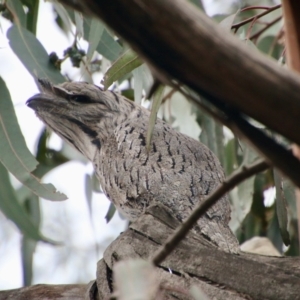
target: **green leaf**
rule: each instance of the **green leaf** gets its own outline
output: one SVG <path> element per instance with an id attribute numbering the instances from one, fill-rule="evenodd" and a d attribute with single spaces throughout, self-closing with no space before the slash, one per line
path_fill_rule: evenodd
<path id="1" fill-rule="evenodd" d="M 236 10 L 238 11 L 234 14 L 230 15 L 222 20 L 219 24 L 221 27 L 228 31 L 230 31 L 233 24 L 235 17 L 236 19 L 237 14 L 239 14 L 240 10 Z"/>
<path id="2" fill-rule="evenodd" d="M 133 76 L 134 80 L 134 102 L 140 105 L 141 103 L 143 91 L 143 71 L 142 67 L 144 67 L 141 65 L 132 71 Z"/>
<path id="3" fill-rule="evenodd" d="M 143 63 L 141 59 L 138 57 L 136 53 L 129 49 L 115 61 L 105 74 L 103 80 L 104 89 L 107 89 L 113 82 L 117 80 L 121 77 L 130 72 L 141 65 Z"/>
<path id="4" fill-rule="evenodd" d="M 89 44 L 87 53 L 87 57 L 88 61 L 90 61 L 94 52 L 97 48 L 101 39 L 103 33 L 105 28 L 103 23 L 98 20 L 99 19 L 93 18 L 91 21 L 91 23 L 88 38 L 88 42 Z"/>
<path id="5" fill-rule="evenodd" d="M 204 11 L 204 8 L 201 0 L 190 0 L 188 1 L 194 4 L 194 5 Z"/>
<path id="6" fill-rule="evenodd" d="M 109 223 L 113 217 L 116 211 L 116 209 L 113 203 L 110 203 L 110 205 L 105 217 L 107 223 Z"/>
<path id="7" fill-rule="evenodd" d="M 83 29 L 83 18 L 82 14 L 76 11 L 75 12 L 75 21 L 76 29 L 76 33 L 79 38 L 82 38 L 84 34 Z"/>
<path id="8" fill-rule="evenodd" d="M 257 48 L 264 53 L 271 56 L 276 59 L 278 59 L 281 57 L 283 50 L 283 46 L 278 44 L 276 36 L 266 36 L 259 40 Z"/>
<path id="9" fill-rule="evenodd" d="M 34 78 L 45 78 L 56 84 L 64 82 L 65 80 L 58 70 L 54 68 L 54 66 L 50 64 L 48 55 L 46 51 L 40 42 L 36 38 L 33 34 L 24 28 L 13 25 L 7 32 L 7 36 L 11 48 L 18 57 L 29 72 Z"/>
<path id="10" fill-rule="evenodd" d="M 107 30 L 108 29 L 104 28 L 100 41 L 97 46 L 96 50 L 102 55 L 109 60 L 112 61 L 116 60 L 120 55 L 123 49 L 122 47 Z M 85 37 L 89 37 L 90 31 L 91 33 L 92 18 L 88 17 L 84 17 L 84 22 L 83 26 L 84 30 L 84 35 Z M 100 23 L 102 22 L 98 20 L 99 24 Z M 73 19 L 72 15 L 71 13 L 71 18 Z M 99 32 L 99 36 L 100 34 L 102 32 Z"/>
<path id="11" fill-rule="evenodd" d="M 97 51 L 101 54 L 106 58 L 111 61 L 112 61 L 116 60 L 119 56 L 123 49 L 120 45 L 109 33 L 105 28 L 101 38 L 100 42 L 97 47 Z"/>
<path id="12" fill-rule="evenodd" d="M 222 165 L 224 162 L 224 141 L 223 126 L 215 121 L 212 117 L 207 114 L 199 109 L 197 112 L 197 121 L 201 128 L 201 132 L 199 137 L 201 142 L 206 145 L 207 145 L 210 150 L 218 157 Z"/>
<path id="13" fill-rule="evenodd" d="M 287 202 L 285 197 L 283 183 L 283 179 L 281 175 L 279 174 L 277 170 L 274 170 L 274 178 L 276 190 L 276 209 L 281 236 L 283 241 L 286 246 L 290 246 L 290 236 L 288 230 L 288 221 L 287 206 Z"/>
<path id="14" fill-rule="evenodd" d="M 39 8 L 39 0 L 31 0 L 29 5 L 28 3 L 27 6 L 29 9 L 27 13 L 27 24 L 26 28 L 35 35 L 36 35 L 37 25 L 38 16 Z"/>
<path id="15" fill-rule="evenodd" d="M 33 271 L 33 256 L 36 248 L 37 242 L 31 239 L 24 236 L 23 235 L 21 246 L 21 252 L 23 280 L 23 286 L 28 286 L 32 285 Z"/>
<path id="16" fill-rule="evenodd" d="M 224 164 L 225 174 L 227 175 L 231 174 L 238 165 L 237 162 L 236 152 L 236 148 L 235 144 L 236 142 L 235 138 L 231 138 L 233 139 L 229 140 L 225 147 L 225 159 Z"/>
<path id="17" fill-rule="evenodd" d="M 0 162 L 0 207 L 1 211 L 5 214 L 5 216 L 15 223 L 16 225 L 24 235 L 33 239 L 37 241 L 41 240 L 51 242 L 50 240 L 42 236 L 39 231 L 36 225 L 34 225 L 23 206 L 18 202 L 16 195 L 9 179 L 8 172 Z"/>
<path id="18" fill-rule="evenodd" d="M 151 111 L 149 119 L 147 132 L 146 139 L 146 147 L 149 152 L 152 137 L 155 124 L 157 118 L 157 114 L 161 104 L 163 97 L 164 90 L 164 86 L 160 85 L 154 95 L 152 105 Z"/>
<path id="19" fill-rule="evenodd" d="M 37 242 L 26 236 L 23 236 L 22 241 L 21 248 L 21 252 L 23 272 L 23 285 L 28 286 L 32 284 L 33 270 L 33 256 L 36 248 Z M 39 200 L 37 196 L 30 192 L 30 196 L 23 202 L 26 209 L 27 213 L 35 226 L 39 227 L 41 218 Z"/>
<path id="20" fill-rule="evenodd" d="M 103 193 L 103 192 L 100 186 L 100 183 L 95 173 L 96 172 L 93 172 L 92 177 L 92 186 L 93 192 L 98 193 Z"/>
<path id="21" fill-rule="evenodd" d="M 55 10 L 61 19 L 67 31 L 67 32 L 71 33 L 72 31 L 72 24 L 69 15 L 67 11 L 62 4 L 58 3 L 57 1 L 53 1 L 52 4 Z M 75 22 L 75 14 L 74 16 L 74 24 Z"/>
<path id="22" fill-rule="evenodd" d="M 91 215 L 92 217 L 92 200 L 93 182 L 91 176 L 89 174 L 85 174 L 85 194 L 88 207 L 89 211 L 90 218 L 92 221 Z"/>
<path id="23" fill-rule="evenodd" d="M 12 147 L 15 154 L 19 159 L 25 167 L 31 170 L 35 169 L 38 163 L 31 153 L 28 149 L 24 138 L 19 127 L 9 92 L 5 83 L 0 76 L 0 125 L 0 132 L 6 131 L 7 139 L 10 146 Z M 2 148 L 4 144 L 5 139 L 3 138 L 0 145 L 0 157 L 2 157 Z M 5 156 L 10 154 L 4 153 Z"/>
<path id="24" fill-rule="evenodd" d="M 22 27 L 26 27 L 26 15 L 24 11 L 24 9 L 21 2 L 18 0 L 7 0 L 6 2 L 6 6 L 11 13 L 12 13 L 14 22 L 15 23 L 19 26 Z"/>
<path id="25" fill-rule="evenodd" d="M 0 77 L 0 142 L 0 160 L 11 173 L 21 182 L 33 191 L 38 196 L 51 200 L 65 200 L 67 196 L 55 192 L 55 188 L 50 184 L 41 184 L 38 178 L 37 178 L 30 173 L 37 167 L 37 162 L 27 148 L 26 144 L 19 127 L 13 108 L 8 90 L 3 80 Z"/>

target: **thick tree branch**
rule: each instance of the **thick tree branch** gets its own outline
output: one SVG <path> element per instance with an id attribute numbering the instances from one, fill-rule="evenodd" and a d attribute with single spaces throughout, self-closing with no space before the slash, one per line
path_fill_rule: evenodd
<path id="1" fill-rule="evenodd" d="M 75 300 L 84 299 L 88 289 L 88 285 L 81 284 L 59 285 L 54 285 L 41 284 L 37 285 L 10 290 L 0 291 L 0 300 L 22 300 L 26 299 L 35 300 L 57 299 L 64 300 Z"/>
<path id="2" fill-rule="evenodd" d="M 295 129 L 299 127 L 300 111 L 300 80 L 297 75 L 279 66 L 269 58 L 250 49 L 235 37 L 221 29 L 215 23 L 186 1 L 180 0 L 151 1 L 143 0 L 115 0 L 111 1 L 97 0 L 78 1 L 62 0 L 60 2 L 79 7 L 85 12 L 92 13 L 102 19 L 130 44 L 161 76 L 168 79 L 174 78 L 185 84 L 204 96 L 213 103 L 225 103 L 250 116 L 292 140 L 300 144 L 300 136 Z"/>
<path id="3" fill-rule="evenodd" d="M 212 299 L 235 300 L 258 299 L 279 299 L 292 300 L 299 299 L 300 271 L 300 258 L 279 258 L 248 254 L 232 255 L 219 250 L 202 237 L 190 232 L 186 237 L 157 269 L 157 279 L 165 286 L 169 286 L 170 290 L 166 292 L 163 299 L 189 299 L 180 293 L 176 293 L 176 289 L 188 291 L 192 285 L 197 285 Z M 114 290 L 113 281 L 113 267 L 118 261 L 133 258 L 141 258 L 147 260 L 160 248 L 180 223 L 169 214 L 167 209 L 160 205 L 155 205 L 147 209 L 145 214 L 132 224 L 128 230 L 120 235 L 106 250 L 103 259 L 99 261 L 97 269 L 97 278 L 96 283 L 87 285 L 39 285 L 13 290 L 0 292 L 0 300 L 5 299 L 21 300 L 26 299 L 38 300 L 61 299 L 109 299 Z"/>

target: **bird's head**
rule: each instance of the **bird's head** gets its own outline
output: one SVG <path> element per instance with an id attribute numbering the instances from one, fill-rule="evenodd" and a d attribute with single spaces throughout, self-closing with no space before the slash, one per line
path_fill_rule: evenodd
<path id="1" fill-rule="evenodd" d="M 94 85 L 83 82 L 67 82 L 60 85 L 53 85 L 47 80 L 39 80 L 41 92 L 27 100 L 26 104 L 35 111 L 37 116 L 51 129 L 55 132 L 64 140 L 72 145 L 91 161 L 94 157 L 95 151 L 99 150 L 104 138 L 113 133 L 113 121 L 120 111 L 120 104 L 116 95 L 108 91 L 104 91 L 100 88 Z"/>

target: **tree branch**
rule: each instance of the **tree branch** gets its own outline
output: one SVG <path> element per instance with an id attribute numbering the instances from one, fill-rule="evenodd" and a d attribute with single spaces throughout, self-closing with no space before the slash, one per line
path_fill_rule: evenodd
<path id="1" fill-rule="evenodd" d="M 250 177 L 259 172 L 266 170 L 270 166 L 264 161 L 261 160 L 249 166 L 244 166 L 241 170 L 237 170 L 227 178 L 219 188 L 218 188 L 211 194 L 202 202 L 200 203 L 192 213 L 182 224 L 166 242 L 160 250 L 156 253 L 152 259 L 153 264 L 157 265 L 161 264 L 164 259 L 172 252 L 182 239 L 186 236 L 188 232 L 195 224 L 200 217 L 214 204 L 223 196 L 233 188 L 246 179 Z"/>
<path id="2" fill-rule="evenodd" d="M 97 16 L 103 20 L 130 44 L 152 67 L 161 78 L 168 80 L 174 78 L 201 94 L 212 103 L 223 103 L 230 106 L 255 119 L 300 145 L 300 136 L 295 128 L 299 128 L 300 112 L 300 101 L 298 101 L 300 92 L 300 78 L 295 74 L 277 65 L 277 63 L 256 51 L 251 50 L 234 36 L 226 32 L 200 11 L 186 1 L 178 0 L 151 0 L 116 0 L 112 1 L 98 0 L 74 1 L 66 0 L 59 1 L 79 8 L 84 12 L 88 12 Z"/>
<path id="3" fill-rule="evenodd" d="M 268 14 L 273 11 L 278 9 L 281 8 L 281 4 L 270 7 L 257 7 L 255 8 L 260 8 L 265 9 L 267 10 L 263 12 L 238 23 L 232 25 L 231 28 L 232 29 L 237 29 L 246 24 L 252 22 L 252 21 L 260 18 Z M 251 7 L 249 8 L 254 9 L 255 7 Z M 245 8 L 244 10 L 241 11 L 245 11 Z"/>

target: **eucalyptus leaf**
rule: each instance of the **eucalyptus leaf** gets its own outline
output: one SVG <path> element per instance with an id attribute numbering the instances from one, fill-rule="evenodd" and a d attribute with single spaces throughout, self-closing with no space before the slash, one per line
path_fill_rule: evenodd
<path id="1" fill-rule="evenodd" d="M 103 81 L 104 88 L 107 89 L 112 83 L 141 65 L 143 63 L 141 59 L 138 57 L 136 53 L 129 49 L 115 61 L 112 65 L 108 70 L 104 76 Z"/>
<path id="2" fill-rule="evenodd" d="M 75 21 L 76 29 L 76 33 L 79 38 L 82 38 L 84 36 L 83 25 L 83 18 L 82 14 L 76 11 L 75 12 Z"/>
<path id="3" fill-rule="evenodd" d="M 39 8 L 39 0 L 31 0 L 31 1 L 26 3 L 27 7 L 28 7 L 28 11 L 26 15 L 27 17 L 27 21 L 26 28 L 35 35 L 36 35 L 37 24 Z"/>
<path id="4" fill-rule="evenodd" d="M 33 256 L 36 249 L 37 243 L 36 241 L 31 239 L 24 236 L 23 236 L 21 244 L 21 254 L 22 266 L 23 280 L 23 284 L 24 286 L 28 286 L 32 285 L 33 273 Z"/>
<path id="5" fill-rule="evenodd" d="M 52 242 L 46 238 L 41 235 L 37 226 L 33 222 L 28 215 L 26 211 L 22 205 L 18 201 L 16 195 L 9 179 L 8 172 L 0 162 L 0 208 L 6 217 L 15 223 L 16 225 L 24 235 L 33 239 L 37 241 L 41 240 L 43 241 Z"/>
<path id="6" fill-rule="evenodd" d="M 84 16 L 83 28 L 84 30 L 84 37 L 86 38 L 90 36 L 91 30 L 97 34 L 96 30 L 98 29 L 96 28 L 92 30 L 91 27 L 94 19 L 94 23 L 95 22 L 98 22 L 98 27 L 100 30 L 98 34 L 99 35 L 101 36 L 100 42 L 98 43 L 96 48 L 97 52 L 104 56 L 108 60 L 112 61 L 116 60 L 120 55 L 123 49 L 122 47 L 114 38 L 108 31 L 105 27 L 105 25 L 99 20 L 91 18 L 91 17 Z M 74 18 L 71 13 L 70 15 L 73 20 L 74 20 Z M 104 28 L 102 33 L 101 34 L 102 28 L 101 30 L 102 25 Z"/>
<path id="7" fill-rule="evenodd" d="M 90 219 L 92 215 L 92 194 L 93 182 L 91 176 L 89 174 L 85 174 L 85 194 L 88 207 L 89 211 Z"/>
<path id="8" fill-rule="evenodd" d="M 87 57 L 88 61 L 90 61 L 94 52 L 98 46 L 105 28 L 103 23 L 98 20 L 99 19 L 93 18 L 91 21 L 91 23 L 88 38 L 88 42 L 89 44 L 87 53 Z"/>
<path id="9" fill-rule="evenodd" d="M 193 3 L 193 4 L 202 10 L 204 10 L 204 8 L 201 0 L 189 0 L 189 2 Z"/>
<path id="10" fill-rule="evenodd" d="M 104 30 L 99 43 L 97 47 L 97 51 L 106 58 L 111 61 L 113 61 L 117 59 L 121 53 L 123 49 L 121 45 L 115 40 L 113 36 L 110 35 L 107 29 L 104 29 Z"/>
<path id="11" fill-rule="evenodd" d="M 198 109 L 197 112 L 197 121 L 201 128 L 201 132 L 199 137 L 201 142 L 206 145 L 207 145 L 210 150 L 214 152 L 214 153 L 219 159 L 222 165 L 224 164 L 224 159 L 225 161 L 224 154 L 225 150 L 224 143 L 224 139 L 223 126 L 215 121 L 212 117 Z"/>
<path id="12" fill-rule="evenodd" d="M 56 84 L 64 82 L 65 80 L 58 70 L 49 62 L 49 57 L 46 51 L 40 42 L 36 38 L 33 34 L 24 28 L 13 25 L 7 32 L 7 36 L 11 48 L 29 72 L 34 78 L 45 78 Z"/>
<path id="13" fill-rule="evenodd" d="M 277 170 L 274 170 L 274 178 L 276 190 L 276 209 L 281 236 L 283 241 L 286 246 L 290 246 L 290 236 L 288 230 L 288 220 L 287 203 L 286 198 L 284 193 L 283 180 L 282 176 L 279 174 Z"/>
<path id="14" fill-rule="evenodd" d="M 25 14 L 23 6 L 20 0 L 7 0 L 6 2 L 6 6 L 11 13 L 12 13 L 14 22 L 19 26 L 25 28 L 26 26 L 26 14 Z"/>
<path id="15" fill-rule="evenodd" d="M 68 13 L 64 6 L 60 3 L 56 2 L 58 1 L 53 0 L 51 2 L 55 10 L 61 19 L 64 25 L 67 30 L 67 32 L 72 32 L 72 24 Z"/>
<path id="16" fill-rule="evenodd" d="M 239 13 L 240 11 L 239 9 L 237 12 L 233 14 L 228 16 L 222 20 L 219 24 L 221 27 L 228 31 L 230 31 L 233 24 L 234 20 Z"/>
<path id="17" fill-rule="evenodd" d="M 134 102 L 140 105 L 142 100 L 143 88 L 143 73 L 142 66 L 140 66 L 138 67 L 132 71 L 133 76 L 134 80 Z"/>
<path id="18" fill-rule="evenodd" d="M 0 142 L 0 160 L 11 173 L 21 182 L 33 191 L 37 195 L 50 200 L 65 200 L 66 196 L 55 191 L 55 188 L 50 184 L 41 184 L 38 178 L 31 173 L 37 167 L 37 162 L 27 148 L 26 144 L 19 127 L 13 108 L 8 90 L 3 80 L 0 77 Z"/>
<path id="19" fill-rule="evenodd" d="M 151 111 L 149 119 L 147 132 L 146 139 L 146 147 L 148 150 L 149 152 L 152 137 L 157 117 L 157 114 L 161 104 L 163 98 L 164 90 L 164 86 L 160 85 L 155 93 L 153 98 Z"/>
<path id="20" fill-rule="evenodd" d="M 33 256 L 36 248 L 37 242 L 26 236 L 23 236 L 21 244 L 21 255 L 23 270 L 23 285 L 28 286 L 32 284 L 33 272 Z M 27 213 L 35 226 L 40 227 L 41 218 L 39 200 L 37 196 L 31 193 L 29 197 L 23 202 Z"/>
<path id="21" fill-rule="evenodd" d="M 110 205 L 105 217 L 107 223 L 109 223 L 113 217 L 116 211 L 116 209 L 113 203 L 110 203 Z"/>

